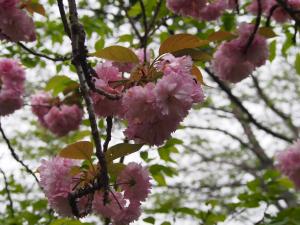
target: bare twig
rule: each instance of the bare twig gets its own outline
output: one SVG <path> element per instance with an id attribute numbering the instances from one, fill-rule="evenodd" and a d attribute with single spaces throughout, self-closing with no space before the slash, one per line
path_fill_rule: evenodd
<path id="1" fill-rule="evenodd" d="M 247 116 L 249 121 L 251 122 L 258 128 L 273 136 L 290 143 L 292 143 L 292 138 L 290 138 L 282 134 L 276 132 L 265 126 L 257 121 L 244 105 L 242 103 L 232 92 L 228 86 L 224 83 L 217 77 L 207 68 L 205 68 L 205 70 L 210 76 L 219 86 L 227 95 L 231 101 L 241 109 Z"/>
<path id="2" fill-rule="evenodd" d="M 33 177 L 38 184 L 39 184 L 39 181 L 34 172 L 20 159 L 15 150 L 12 146 L 2 127 L 1 122 L 0 120 L 0 133 L 1 133 L 3 138 L 7 145 L 11 153 L 11 154 L 16 161 L 26 170 L 26 172 L 33 176 Z"/>
<path id="3" fill-rule="evenodd" d="M 2 169 L 0 169 L 1 174 L 2 173 L 4 180 L 5 190 L 7 194 L 7 196 L 9 203 L 9 207 L 8 207 L 10 211 L 11 215 L 14 218 L 15 217 L 14 212 L 15 214 L 14 210 L 13 199 L 12 201 L 11 193 L 9 187 L 8 181 L 6 175 Z M 16 224 L 15 222 L 14 224 Z"/>
<path id="4" fill-rule="evenodd" d="M 108 146 L 111 139 L 111 135 L 113 123 L 113 120 L 111 116 L 107 117 L 106 120 L 107 124 L 106 129 L 106 139 L 103 146 L 103 151 L 106 152 L 108 150 Z"/>
<path id="5" fill-rule="evenodd" d="M 71 59 L 68 57 L 58 56 L 60 57 L 51 57 L 47 55 L 40 53 L 37 52 L 25 46 L 23 43 L 19 42 L 16 44 L 29 53 L 35 56 L 43 58 L 56 62 L 61 61 L 66 61 Z"/>
<path id="6" fill-rule="evenodd" d="M 66 16 L 64 7 L 63 0 L 57 0 L 58 7 L 60 12 L 62 23 L 63 21 L 64 30 L 66 34 L 67 34 L 70 39 L 71 39 L 71 33 L 70 29 Z"/>

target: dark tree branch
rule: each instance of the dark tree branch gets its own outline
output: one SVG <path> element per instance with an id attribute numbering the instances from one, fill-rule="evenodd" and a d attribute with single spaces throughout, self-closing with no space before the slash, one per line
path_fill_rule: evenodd
<path id="1" fill-rule="evenodd" d="M 105 153 L 108 149 L 109 142 L 111 141 L 111 137 L 113 122 L 113 118 L 110 116 L 106 118 L 106 124 L 107 122 L 106 131 L 106 139 L 103 146 L 103 150 Z"/>
<path id="2" fill-rule="evenodd" d="M 264 92 L 260 86 L 259 83 L 258 79 L 254 76 L 251 76 L 255 87 L 257 91 L 258 94 L 268 107 L 283 120 L 292 131 L 294 133 L 295 137 L 298 137 L 298 131 L 297 127 L 295 127 L 291 120 L 291 118 L 276 107 Z"/>
<path id="3" fill-rule="evenodd" d="M 123 11 L 125 12 L 126 17 L 128 20 L 136 35 L 141 42 L 142 42 L 143 39 L 135 24 L 134 20 L 130 16 L 128 13 L 128 9 L 124 6 L 124 1 L 122 0 L 118 1 L 120 2 L 120 6 Z"/>
<path id="4" fill-rule="evenodd" d="M 6 175 L 2 169 L 0 169 L 0 172 L 3 176 L 4 180 L 5 190 L 7 194 L 7 196 L 9 203 L 9 207 L 8 207 L 10 211 L 12 217 L 14 218 L 15 216 L 13 201 L 11 195 L 11 193 L 9 187 L 8 181 Z M 17 224 L 15 223 L 14 223 L 15 225 Z"/>
<path id="5" fill-rule="evenodd" d="M 163 1 L 164 0 L 159 0 L 157 4 L 152 18 L 149 24 L 149 29 L 148 29 L 149 31 L 155 26 L 156 20 L 161 8 Z"/>
<path id="6" fill-rule="evenodd" d="M 34 172 L 20 159 L 15 150 L 12 146 L 2 127 L 1 122 L 0 120 L 0 133 L 1 133 L 4 140 L 10 151 L 13 158 L 24 168 L 26 172 L 33 176 L 33 177 L 39 186 L 39 181 Z"/>
<path id="7" fill-rule="evenodd" d="M 245 47 L 244 53 L 248 53 L 247 52 L 252 44 L 255 38 L 256 34 L 258 31 L 260 25 L 262 13 L 262 5 L 261 0 L 257 0 L 258 7 L 258 11 L 255 24 L 254 29 L 249 37 L 248 41 Z"/>
<path id="8" fill-rule="evenodd" d="M 63 21 L 64 30 L 66 34 L 67 34 L 70 39 L 71 39 L 71 31 L 69 26 L 68 21 L 66 17 L 66 15 L 64 7 L 63 0 L 57 0 L 58 7 L 60 12 L 62 23 Z"/>
<path id="9" fill-rule="evenodd" d="M 232 92 L 230 88 L 217 77 L 207 68 L 205 68 L 205 70 L 208 74 L 219 86 L 227 95 L 232 102 L 237 106 L 247 115 L 247 119 L 251 122 L 258 128 L 273 136 L 290 143 L 292 143 L 292 138 L 290 138 L 282 134 L 276 132 L 265 126 L 257 121 L 244 105 L 242 103 Z"/>
<path id="10" fill-rule="evenodd" d="M 101 141 L 94 110 L 92 102 L 87 85 L 87 77 L 90 74 L 86 74 L 86 68 L 82 67 L 87 65 L 86 59 L 87 55 L 85 44 L 85 33 L 83 27 L 80 23 L 78 18 L 76 0 L 68 0 L 69 6 L 69 11 L 71 28 L 72 50 L 73 59 L 72 62 L 76 69 L 79 78 L 80 84 L 80 88 L 85 102 L 89 117 L 89 120 L 91 124 L 92 136 L 95 144 L 96 150 L 96 156 L 99 162 L 99 165 L 101 169 L 94 184 L 85 187 L 75 191 L 74 193 L 70 193 L 69 198 L 72 209 L 73 214 L 77 217 L 83 216 L 79 211 L 77 205 L 77 199 L 89 194 L 94 194 L 95 191 L 101 188 L 105 189 L 104 190 L 104 203 L 106 203 L 108 197 L 109 183 L 109 179 L 107 171 L 107 165 L 104 153 L 102 149 Z"/>
<path id="11" fill-rule="evenodd" d="M 64 61 L 70 60 L 70 58 L 68 57 L 59 56 L 57 57 L 51 57 L 41 53 L 39 53 L 25 46 L 23 43 L 19 42 L 16 44 L 29 53 L 35 56 L 47 59 L 55 62 Z"/>
<path id="12" fill-rule="evenodd" d="M 241 108 L 235 108 L 233 111 L 233 112 L 240 123 L 244 131 L 244 132 L 248 138 L 249 141 L 253 147 L 250 148 L 250 149 L 256 156 L 260 161 L 261 164 L 263 168 L 273 167 L 273 161 L 268 157 L 258 141 L 255 136 L 249 124 L 245 119 L 243 114 L 240 109 Z"/>
<path id="13" fill-rule="evenodd" d="M 300 26 L 300 14 L 299 10 L 295 10 L 290 6 L 289 5 L 287 1 L 285 0 L 276 0 L 276 1 L 278 4 L 279 5 L 286 11 L 295 22 L 298 27 Z"/>
<path id="14" fill-rule="evenodd" d="M 280 6 L 277 4 L 273 6 L 272 6 L 267 17 L 266 24 L 267 28 L 268 27 L 270 26 L 271 18 L 274 13 Z"/>

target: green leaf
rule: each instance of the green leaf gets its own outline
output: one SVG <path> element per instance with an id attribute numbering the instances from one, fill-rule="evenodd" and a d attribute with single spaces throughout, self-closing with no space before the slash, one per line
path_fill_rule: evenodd
<path id="1" fill-rule="evenodd" d="M 120 143 L 122 144 L 118 144 L 109 148 L 105 155 L 107 161 L 110 162 L 118 158 L 120 158 L 133 153 L 136 152 L 142 148 L 143 144 L 138 144 Z"/>
<path id="2" fill-rule="evenodd" d="M 166 221 L 162 223 L 160 224 L 162 225 L 171 225 L 171 223 Z"/>
<path id="3" fill-rule="evenodd" d="M 93 225 L 90 223 L 83 223 L 78 220 L 66 219 L 60 219 L 56 220 L 50 223 L 52 224 L 49 225 Z"/>
<path id="4" fill-rule="evenodd" d="M 151 224 L 155 224 L 155 218 L 152 217 L 148 217 L 142 220 L 145 222 Z"/>
<path id="5" fill-rule="evenodd" d="M 112 176 L 117 177 L 122 170 L 127 166 L 121 163 L 109 163 L 107 167 L 108 167 L 108 173 Z"/>
<path id="6" fill-rule="evenodd" d="M 275 59 L 276 55 L 276 48 L 277 42 L 278 41 L 274 40 L 270 43 L 269 48 L 269 53 L 270 51 L 269 55 L 269 59 L 271 62 Z"/>
<path id="7" fill-rule="evenodd" d="M 124 47 L 116 45 L 115 46 L 111 46 L 97 51 L 96 52 L 91 54 L 91 56 L 93 56 L 117 62 L 130 63 L 138 63 L 139 61 L 138 57 L 137 56 L 131 49 Z"/>
<path id="8" fill-rule="evenodd" d="M 93 155 L 93 145 L 91 142 L 85 141 L 80 141 L 69 145 L 60 151 L 59 156 L 62 157 L 72 159 L 78 159 L 82 160 L 83 159 L 90 160 L 92 155 Z"/>
<path id="9" fill-rule="evenodd" d="M 62 92 L 69 87 L 78 87 L 78 83 L 75 81 L 66 76 L 62 75 L 58 75 L 51 78 L 46 85 L 45 90 L 48 91 L 52 90 L 54 96 L 56 96 L 60 93 Z"/>
<path id="10" fill-rule="evenodd" d="M 295 60 L 295 68 L 298 75 L 300 75 L 300 53 L 298 53 Z"/>
<path id="11" fill-rule="evenodd" d="M 101 50 L 103 47 L 104 49 L 105 42 L 103 38 L 100 39 L 96 42 L 94 48 L 95 46 L 96 51 Z"/>
<path id="12" fill-rule="evenodd" d="M 171 36 L 164 41 L 161 45 L 159 50 L 159 54 L 161 55 L 166 53 L 170 53 L 185 49 L 189 49 L 196 48 L 203 46 L 208 45 L 209 42 L 207 40 L 203 40 L 198 37 L 194 35 L 186 34 L 179 34 Z"/>

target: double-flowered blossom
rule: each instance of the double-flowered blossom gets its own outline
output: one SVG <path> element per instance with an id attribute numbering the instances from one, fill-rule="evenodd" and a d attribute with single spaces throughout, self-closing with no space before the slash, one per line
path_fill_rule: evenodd
<path id="1" fill-rule="evenodd" d="M 151 185 L 150 180 L 149 173 L 147 169 L 139 164 L 131 162 L 123 170 L 118 177 L 117 182 L 119 185 L 122 191 L 124 191 L 124 197 L 130 200 L 130 202 L 140 202 L 145 200 L 150 192 Z"/>
<path id="2" fill-rule="evenodd" d="M 18 62 L 12 59 L 1 59 L 0 62 L 0 116 L 8 115 L 12 113 L 16 110 L 21 108 L 23 105 L 24 83 L 25 79 L 25 71 Z"/>
<path id="3" fill-rule="evenodd" d="M 143 86 L 136 86 L 129 89 L 125 94 L 122 100 L 123 110 L 123 118 L 128 121 L 128 126 L 125 132 L 127 138 L 132 139 L 138 142 L 145 143 L 152 145 L 161 145 L 166 139 L 170 137 L 171 133 L 175 131 L 180 123 L 188 113 L 194 103 L 202 102 L 205 99 L 200 85 L 196 83 L 191 72 L 193 64 L 191 58 L 187 56 L 179 57 L 177 58 L 170 54 L 166 54 L 156 66 L 159 71 L 163 73 L 162 78 L 155 83 L 150 82 Z"/>
<path id="4" fill-rule="evenodd" d="M 121 73 L 120 73 L 118 68 L 111 63 L 113 62 L 106 62 L 101 64 L 97 65 L 96 70 L 97 76 L 98 77 L 94 78 L 95 87 L 104 91 L 111 94 L 120 94 L 124 86 L 117 82 L 122 79 Z M 102 95 L 92 91 L 91 96 L 93 101 L 95 112 L 98 116 L 106 117 L 109 116 L 115 116 L 120 114 L 121 110 L 121 104 L 120 100 L 111 100 Z"/>
<path id="5" fill-rule="evenodd" d="M 6 39 L 14 42 L 23 41 L 30 42 L 36 39 L 34 23 L 32 19 L 24 10 L 20 9 L 20 4 L 19 0 L 0 0 L 0 39 Z"/>
<path id="6" fill-rule="evenodd" d="M 272 18 L 276 21 L 280 23 L 283 23 L 290 19 L 290 17 L 288 13 L 285 9 L 278 5 L 278 4 L 276 0 L 261 0 L 261 6 L 262 12 L 265 16 L 269 17 L 272 12 Z M 300 9 L 300 0 L 287 0 L 286 3 L 290 8 L 295 10 Z M 247 8 L 249 11 L 255 14 L 257 14 L 259 9 L 257 1 L 252 1 L 250 5 Z"/>
<path id="7" fill-rule="evenodd" d="M 188 1 L 180 0 L 167 0 L 167 7 L 176 14 L 184 16 L 187 16 L 192 17 L 196 19 L 209 21 L 214 20 L 220 17 L 226 9 L 231 9 L 235 7 L 237 3 L 232 1 L 234 0 L 214 0 L 210 1 L 206 0 L 192 0 Z"/>
<path id="8" fill-rule="evenodd" d="M 240 81 L 246 78 L 257 67 L 264 65 L 267 59 L 268 55 L 268 49 L 266 39 L 258 34 L 257 33 L 249 46 L 249 39 L 254 29 L 254 25 L 250 24 L 242 23 L 239 28 L 239 37 L 235 39 L 228 42 L 222 44 L 215 53 L 212 62 L 213 70 L 215 73 L 221 80 L 228 81 L 235 83 Z"/>
<path id="9" fill-rule="evenodd" d="M 296 188 L 300 189 L 300 140 L 299 140 L 291 146 L 289 147 L 285 150 L 281 152 L 277 155 L 278 167 L 281 172 L 285 175 L 289 177 L 294 183 L 296 187 Z"/>
<path id="10" fill-rule="evenodd" d="M 40 184 L 48 200 L 50 207 L 54 209 L 60 216 L 68 217 L 72 217 L 72 211 L 68 199 L 68 195 L 76 184 L 76 180 L 71 175 L 71 171 L 72 167 L 77 166 L 79 162 L 75 160 L 67 159 L 59 157 L 56 157 L 50 160 L 42 160 L 42 164 L 38 169 L 40 176 Z"/>
<path id="11" fill-rule="evenodd" d="M 40 123 L 46 128 L 50 130 L 50 131 L 58 136 L 62 136 L 67 135 L 70 131 L 77 130 L 82 120 L 83 115 L 83 111 L 77 104 L 69 105 L 59 103 L 55 103 L 55 102 L 49 93 L 41 92 L 31 97 L 32 112 L 38 117 Z"/>
<path id="12" fill-rule="evenodd" d="M 93 205 L 93 209 L 94 213 L 102 215 L 105 218 L 115 219 L 119 217 L 123 210 L 125 210 L 126 202 L 122 193 L 118 192 L 111 191 L 108 196 L 108 198 L 106 203 L 104 206 L 104 193 L 102 192 L 96 192 L 94 198 Z"/>

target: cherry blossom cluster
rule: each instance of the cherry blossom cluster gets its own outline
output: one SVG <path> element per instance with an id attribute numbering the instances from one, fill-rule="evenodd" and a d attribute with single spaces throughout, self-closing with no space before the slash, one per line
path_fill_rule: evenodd
<path id="1" fill-rule="evenodd" d="M 289 147 L 284 151 L 280 152 L 277 156 L 278 165 L 277 165 L 279 169 L 282 173 L 290 178 L 294 183 L 297 189 L 300 189 L 300 140 L 296 141 L 293 145 Z"/>
<path id="2" fill-rule="evenodd" d="M 24 10 L 20 8 L 20 0 L 0 0 L 0 40 L 4 39 L 15 42 L 22 41 L 30 42 L 36 39 L 34 23 L 32 19 Z"/>
<path id="3" fill-rule="evenodd" d="M 244 79 L 252 73 L 255 69 L 257 67 L 264 65 L 268 57 L 268 48 L 267 43 L 265 38 L 256 33 L 249 46 L 249 38 L 252 34 L 254 29 L 254 25 L 245 23 L 242 23 L 239 27 L 238 34 L 239 32 L 239 37 L 235 39 L 225 43 L 221 44 L 213 56 L 212 65 L 214 73 L 218 76 L 221 80 L 228 81 L 235 83 L 240 81 Z"/>
<path id="4" fill-rule="evenodd" d="M 23 105 L 24 86 L 25 76 L 25 71 L 17 61 L 12 59 L 1 59 L 0 62 L 0 116 L 8 115 L 12 113 L 16 110 L 21 108 Z"/>
<path id="5" fill-rule="evenodd" d="M 96 93 L 92 93 L 92 97 L 94 101 L 95 112 L 100 116 L 117 116 L 128 121 L 128 126 L 124 133 L 128 139 L 133 140 L 139 143 L 146 143 L 152 145 L 161 145 L 177 128 L 179 124 L 186 116 L 194 103 L 199 103 L 204 101 L 204 95 L 200 85 L 196 81 L 191 73 L 193 65 L 192 59 L 188 56 L 178 57 L 177 58 L 170 54 L 165 54 L 155 65 L 155 69 L 162 73 L 161 77 L 153 81 L 131 87 L 125 90 L 122 99 L 118 100 L 110 100 Z M 100 88 L 110 93 L 122 93 L 123 86 L 121 81 L 122 77 L 118 69 L 109 62 L 106 62 L 96 67 L 97 75 L 98 76 L 95 80 L 95 86 Z"/>
<path id="6" fill-rule="evenodd" d="M 141 214 L 141 202 L 146 200 L 151 188 L 149 173 L 147 169 L 136 163 L 131 162 L 125 167 L 117 177 L 117 184 L 120 188 L 121 192 L 110 190 L 107 201 L 104 205 L 104 193 L 100 190 L 95 193 L 92 205 L 92 209 L 94 213 L 103 217 L 111 219 L 114 225 L 126 225 L 133 221 L 138 219 Z M 72 167 L 80 165 L 80 161 L 58 157 L 56 157 L 50 160 L 42 160 L 42 164 L 38 169 L 40 176 L 40 184 L 49 202 L 49 204 L 60 216 L 69 217 L 73 217 L 71 207 L 69 204 L 68 196 L 78 185 L 82 180 L 79 174 L 72 177 Z M 83 197 L 78 202 L 79 209 L 84 209 L 88 203 L 87 197 Z"/>
<path id="7" fill-rule="evenodd" d="M 31 101 L 32 108 L 32 112 L 37 116 L 40 123 L 46 128 L 50 130 L 50 131 L 58 136 L 63 136 L 67 134 L 71 131 L 78 129 L 83 117 L 83 111 L 77 104 L 69 105 L 63 103 L 57 98 L 53 98 L 49 93 L 41 92 L 32 96 Z"/>
<path id="8" fill-rule="evenodd" d="M 236 1 L 234 0 L 214 0 L 210 1 L 206 0 L 188 0 L 190 1 L 182 0 L 167 0 L 167 7 L 176 14 L 178 14 L 182 16 L 187 16 L 192 17 L 199 20 L 204 20 L 209 21 L 214 20 L 218 18 L 223 14 L 226 9 L 231 9 L 236 7 Z"/>
<path id="9" fill-rule="evenodd" d="M 291 18 L 290 17 L 286 10 L 280 6 L 278 4 L 276 0 L 261 0 L 261 5 L 263 14 L 268 17 L 269 16 L 271 15 L 274 20 L 280 23 L 283 23 L 289 20 Z M 300 9 L 300 0 L 288 0 L 286 2 L 288 6 L 294 10 Z M 250 5 L 247 8 L 249 11 L 255 14 L 259 13 L 258 12 L 258 5 L 257 1 L 252 1 Z"/>

